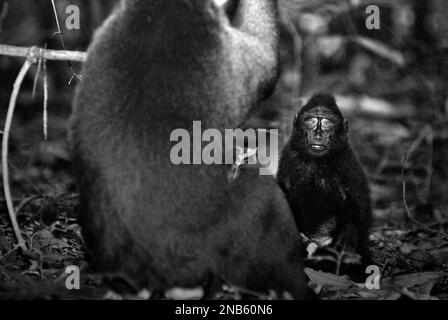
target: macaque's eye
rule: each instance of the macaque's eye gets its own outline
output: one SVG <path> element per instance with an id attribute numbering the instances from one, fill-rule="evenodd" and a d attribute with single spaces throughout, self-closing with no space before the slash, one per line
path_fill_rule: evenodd
<path id="1" fill-rule="evenodd" d="M 327 119 L 323 118 L 325 119 L 322 119 L 321 124 L 322 130 L 326 130 L 331 129 L 334 125 L 334 124 L 331 120 Z"/>
<path id="2" fill-rule="evenodd" d="M 318 124 L 318 119 L 314 117 L 313 118 L 309 118 L 305 120 L 305 124 L 307 128 L 311 129 L 315 129 L 316 128 Z"/>

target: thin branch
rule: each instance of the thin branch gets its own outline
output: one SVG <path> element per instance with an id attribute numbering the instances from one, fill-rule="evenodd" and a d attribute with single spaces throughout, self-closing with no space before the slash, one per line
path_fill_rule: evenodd
<path id="1" fill-rule="evenodd" d="M 425 188 L 424 192 L 425 200 L 428 200 L 430 196 L 431 192 L 431 185 L 434 169 L 433 163 L 434 153 L 434 134 L 431 125 L 428 125 L 428 132 L 427 139 L 429 146 L 429 158 L 428 163 L 426 169 L 427 173 L 425 179 Z"/>
<path id="2" fill-rule="evenodd" d="M 47 68 L 46 59 L 43 59 L 43 73 L 44 91 L 44 95 L 43 116 L 43 130 L 44 140 L 48 140 L 48 85 L 47 72 Z"/>
<path id="3" fill-rule="evenodd" d="M 66 61 L 85 62 L 87 54 L 84 52 L 75 51 L 55 50 L 51 50 L 38 48 L 43 51 L 41 51 L 41 55 L 42 59 L 49 60 Z M 26 47 L 22 47 L 7 45 L 0 44 L 0 55 L 16 57 L 20 57 L 27 58 L 30 48 Z"/>
<path id="4" fill-rule="evenodd" d="M 341 252 L 339 252 L 337 256 L 337 260 L 335 272 L 336 275 L 340 275 L 341 268 L 343 259 L 345 255 L 345 244 L 342 248 Z"/>
<path id="5" fill-rule="evenodd" d="M 434 230 L 426 226 L 417 220 L 412 216 L 406 200 L 406 188 L 405 169 L 410 149 L 415 140 L 416 139 L 412 139 L 405 153 L 403 161 L 401 174 L 402 178 L 402 199 L 406 214 L 409 219 L 425 231 L 432 234 L 436 234 L 442 237 L 446 240 L 448 240 L 448 234 Z"/>
<path id="6" fill-rule="evenodd" d="M 22 83 L 33 62 L 30 58 L 27 58 L 20 71 L 15 81 L 8 109 L 4 130 L 2 145 L 2 163 L 3 183 L 5 198 L 9 215 L 14 232 L 18 242 L 18 246 L 24 251 L 27 251 L 26 244 L 23 238 L 17 221 L 12 199 L 9 181 L 8 158 L 8 148 L 9 138 L 13 116 L 19 91 Z"/>
<path id="7" fill-rule="evenodd" d="M 54 0 L 51 0 L 52 5 L 55 19 L 57 26 L 58 31 L 57 33 L 59 36 L 63 50 L 66 50 L 65 44 L 62 31 L 60 27 L 59 19 L 58 18 L 56 6 Z M 69 60 L 67 60 L 67 62 L 72 74 L 70 80 L 69 79 L 69 83 L 70 85 L 72 81 L 76 76 L 76 78 L 81 79 L 81 75 L 80 74 L 75 72 L 73 67 Z"/>
<path id="8" fill-rule="evenodd" d="M 57 26 L 58 31 L 61 37 L 61 41 L 63 46 L 64 49 L 65 47 L 65 45 L 62 37 L 62 33 L 61 30 L 57 13 L 57 10 L 55 5 L 54 0 L 51 0 L 52 5 L 55 19 Z"/>
<path id="9" fill-rule="evenodd" d="M 21 210 L 27 205 L 35 200 L 43 198 L 43 196 L 41 195 L 34 195 L 36 196 L 31 196 L 27 198 L 23 199 L 16 209 L 15 211 L 15 215 L 18 216 Z"/>
<path id="10" fill-rule="evenodd" d="M 39 56 L 37 70 L 35 75 L 33 87 L 32 93 L 32 97 L 34 98 L 36 94 L 37 86 L 38 81 L 42 67 L 42 63 L 41 52 L 39 54 Z M 41 51 L 42 49 L 39 50 Z"/>

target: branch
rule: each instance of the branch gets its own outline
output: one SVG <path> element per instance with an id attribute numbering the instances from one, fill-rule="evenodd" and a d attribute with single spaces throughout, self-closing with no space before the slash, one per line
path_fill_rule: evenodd
<path id="1" fill-rule="evenodd" d="M 415 140 L 414 138 L 410 143 L 409 146 L 404 155 L 401 174 L 402 178 L 402 199 L 405 211 L 407 216 L 413 223 L 417 225 L 426 232 L 431 234 L 435 234 L 440 236 L 446 240 L 448 240 L 448 235 L 445 233 L 434 230 L 426 226 L 422 223 L 415 219 L 412 215 L 408 206 L 406 198 L 406 186 L 405 169 L 407 162 L 408 157 L 409 155 L 409 151 Z"/>
<path id="2" fill-rule="evenodd" d="M 8 109 L 5 125 L 2 143 L 2 165 L 3 183 L 5 198 L 10 219 L 15 235 L 18 241 L 18 245 L 23 251 L 27 251 L 26 245 L 17 222 L 16 215 L 13 204 L 9 182 L 8 157 L 8 149 L 9 137 L 13 116 L 18 94 L 20 90 L 20 88 L 25 76 L 33 63 L 32 59 L 27 58 L 20 71 L 15 81 Z"/>
<path id="3" fill-rule="evenodd" d="M 57 12 L 56 6 L 54 0 L 51 0 L 52 5 L 55 19 L 58 31 L 58 32 L 53 35 L 53 36 L 57 34 L 59 37 L 61 42 L 62 48 L 65 52 L 66 49 L 65 44 L 58 17 Z M 68 59 L 67 62 L 72 74 L 69 84 L 71 84 L 72 80 L 76 77 L 76 78 L 81 79 L 81 75 L 75 72 L 71 63 Z"/>
<path id="4" fill-rule="evenodd" d="M 5 45 L 0 45 L 0 55 L 19 57 L 24 57 L 26 59 L 14 83 L 13 90 L 10 100 L 4 127 L 2 142 L 2 174 L 5 199 L 10 219 L 15 236 L 18 242 L 18 247 L 24 252 L 28 252 L 26 244 L 23 238 L 17 220 L 11 193 L 9 178 L 9 172 L 8 153 L 10 132 L 18 95 L 23 81 L 32 64 L 38 63 L 39 61 L 43 60 L 45 68 L 45 60 L 60 60 L 67 61 L 69 60 L 83 62 L 86 58 L 86 53 L 82 52 L 77 52 L 50 50 L 35 47 L 27 48 Z"/>
<path id="5" fill-rule="evenodd" d="M 84 62 L 87 56 L 86 52 L 75 51 L 55 50 L 51 50 L 39 48 L 42 59 L 48 60 L 67 61 Z M 16 57 L 22 57 L 26 58 L 31 48 L 24 47 L 20 47 L 8 45 L 4 45 L 0 44 L 0 55 Z"/>

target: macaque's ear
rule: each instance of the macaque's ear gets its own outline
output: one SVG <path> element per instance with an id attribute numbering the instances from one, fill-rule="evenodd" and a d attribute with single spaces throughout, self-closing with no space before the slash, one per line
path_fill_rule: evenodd
<path id="1" fill-rule="evenodd" d="M 299 115 L 299 113 L 296 113 L 294 116 L 294 118 L 293 122 L 296 123 L 298 119 Z"/>
<path id="2" fill-rule="evenodd" d="M 344 120 L 344 128 L 347 133 L 349 130 L 349 121 L 348 120 Z"/>

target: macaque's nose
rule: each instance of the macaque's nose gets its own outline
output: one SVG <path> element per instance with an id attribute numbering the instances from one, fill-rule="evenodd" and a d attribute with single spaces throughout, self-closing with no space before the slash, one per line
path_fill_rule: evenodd
<path id="1" fill-rule="evenodd" d="M 322 129 L 321 131 L 320 126 L 318 126 L 315 131 L 314 138 L 320 140 L 322 139 Z"/>

